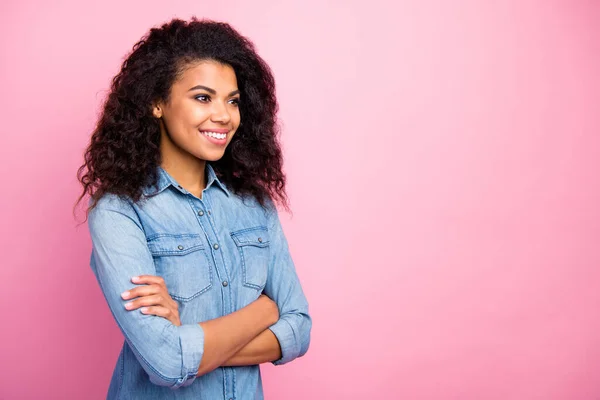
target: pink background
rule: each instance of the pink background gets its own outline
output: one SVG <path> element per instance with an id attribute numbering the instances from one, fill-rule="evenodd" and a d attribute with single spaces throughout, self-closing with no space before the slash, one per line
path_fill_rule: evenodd
<path id="1" fill-rule="evenodd" d="M 194 15 L 228 21 L 253 40 L 273 69 L 277 80 L 294 217 L 283 220 L 314 320 L 311 348 L 306 356 L 284 367 L 263 366 L 265 393 L 271 399 L 600 399 L 600 249 L 600 24 L 599 1 L 334 1 L 274 2 L 125 1 L 71 2 L 4 1 L 0 7 L 2 145 L 0 149 L 2 193 L 0 197 L 2 261 L 0 272 L 0 399 L 103 399 L 122 340 L 89 267 L 90 241 L 85 224 L 77 228 L 70 211 L 79 190 L 75 175 L 110 79 L 133 44 L 152 26 L 176 16 L 184 18 Z"/>

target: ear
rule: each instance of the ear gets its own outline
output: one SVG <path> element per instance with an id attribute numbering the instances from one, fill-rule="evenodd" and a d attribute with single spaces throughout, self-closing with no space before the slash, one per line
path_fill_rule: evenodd
<path id="1" fill-rule="evenodd" d="M 153 104 L 152 108 L 152 112 L 154 116 L 154 117 L 159 119 L 162 118 L 162 110 L 161 106 L 157 104 Z"/>

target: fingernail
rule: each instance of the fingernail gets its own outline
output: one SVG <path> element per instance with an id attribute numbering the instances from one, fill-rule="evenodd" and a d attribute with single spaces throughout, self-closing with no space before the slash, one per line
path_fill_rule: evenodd
<path id="1" fill-rule="evenodd" d="M 126 291 L 121 294 L 122 298 L 124 298 L 124 299 L 128 297 L 130 293 L 129 291 Z"/>
<path id="2" fill-rule="evenodd" d="M 133 278 L 132 276 L 132 281 L 134 282 L 139 281 L 140 278 L 138 276 L 134 276 Z"/>
<path id="3" fill-rule="evenodd" d="M 146 313 L 148 310 L 148 308 L 144 307 L 142 307 L 141 310 L 141 312 Z"/>
<path id="4" fill-rule="evenodd" d="M 133 307 L 133 303 L 129 302 L 131 303 L 126 303 L 125 306 L 125 308 L 129 309 Z"/>

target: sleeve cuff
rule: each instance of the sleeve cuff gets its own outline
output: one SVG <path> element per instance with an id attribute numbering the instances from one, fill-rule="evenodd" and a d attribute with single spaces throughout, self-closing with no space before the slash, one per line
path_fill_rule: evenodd
<path id="1" fill-rule="evenodd" d="M 182 379 L 173 387 L 176 388 L 182 386 L 188 386 L 195 380 L 202 358 L 204 350 L 204 332 L 202 328 L 199 324 L 180 325 L 178 329 L 182 355 Z"/>
<path id="2" fill-rule="evenodd" d="M 293 360 L 299 356 L 300 350 L 295 333 L 290 323 L 286 319 L 281 319 L 269 328 L 275 335 L 280 345 L 282 356 L 279 360 L 273 361 L 272 364 L 277 365 L 281 365 Z"/>

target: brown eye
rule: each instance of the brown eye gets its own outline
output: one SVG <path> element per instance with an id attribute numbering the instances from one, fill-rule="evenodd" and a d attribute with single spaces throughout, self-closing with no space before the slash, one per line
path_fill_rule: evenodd
<path id="1" fill-rule="evenodd" d="M 197 95 L 199 96 L 195 96 L 195 100 L 196 99 L 202 102 L 206 102 L 210 100 L 210 97 L 207 95 Z"/>

